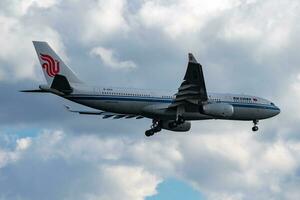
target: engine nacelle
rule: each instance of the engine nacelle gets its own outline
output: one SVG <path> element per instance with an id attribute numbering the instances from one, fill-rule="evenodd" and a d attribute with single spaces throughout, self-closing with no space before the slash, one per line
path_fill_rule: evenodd
<path id="1" fill-rule="evenodd" d="M 169 130 L 177 132 L 185 132 L 190 130 L 191 126 L 191 122 L 185 122 L 176 126 L 177 127 L 173 127 L 172 124 L 175 121 L 163 121 L 161 125 L 161 128 L 168 130 Z"/>
<path id="2" fill-rule="evenodd" d="M 225 103 L 212 103 L 204 105 L 203 106 L 203 110 L 204 114 L 216 117 L 222 117 L 226 118 L 232 116 L 234 113 L 234 107 L 232 105 Z"/>

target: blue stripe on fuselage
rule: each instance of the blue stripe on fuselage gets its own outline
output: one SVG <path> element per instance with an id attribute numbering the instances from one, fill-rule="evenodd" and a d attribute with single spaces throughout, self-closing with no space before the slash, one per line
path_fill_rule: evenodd
<path id="1" fill-rule="evenodd" d="M 96 95 L 97 96 L 89 95 L 70 95 L 72 96 L 68 96 L 65 98 L 76 100 L 103 100 L 122 101 L 131 101 L 146 102 L 165 103 L 171 103 L 175 100 L 173 99 L 168 98 L 150 97 L 136 97 L 120 96 Z M 280 109 L 274 106 L 271 106 L 267 104 L 256 104 L 250 103 L 252 104 L 241 103 L 226 101 L 220 101 L 220 103 L 226 103 L 230 104 L 235 107 L 255 108 L 266 109 L 274 110 L 278 110 Z"/>
<path id="2" fill-rule="evenodd" d="M 79 95 L 81 96 L 74 96 L 66 97 L 71 99 L 86 100 L 113 100 L 122 101 L 136 101 L 149 102 L 166 103 L 172 103 L 173 101 L 173 99 L 160 98 L 156 97 L 137 97 L 119 96 L 83 96 Z"/>

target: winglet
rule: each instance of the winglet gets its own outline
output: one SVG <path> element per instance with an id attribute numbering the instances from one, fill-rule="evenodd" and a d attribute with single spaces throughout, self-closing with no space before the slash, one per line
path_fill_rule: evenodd
<path id="1" fill-rule="evenodd" d="M 188 54 L 189 60 L 189 62 L 192 63 L 198 63 L 196 59 L 195 58 L 192 53 L 190 53 Z"/>

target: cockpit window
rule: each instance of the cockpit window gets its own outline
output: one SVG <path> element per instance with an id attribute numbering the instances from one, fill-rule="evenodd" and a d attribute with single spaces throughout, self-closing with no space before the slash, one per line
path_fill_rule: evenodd
<path id="1" fill-rule="evenodd" d="M 273 103 L 269 103 L 273 106 L 275 106 L 275 104 Z"/>

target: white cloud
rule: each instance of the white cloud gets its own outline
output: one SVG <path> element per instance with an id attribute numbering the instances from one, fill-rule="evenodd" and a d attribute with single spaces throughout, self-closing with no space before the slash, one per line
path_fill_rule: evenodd
<path id="1" fill-rule="evenodd" d="M 186 1 L 179 0 L 169 1 L 147 1 L 139 3 L 138 6 L 132 6 L 134 3 L 122 0 L 105 1 L 101 0 L 93 1 L 87 4 L 79 1 L 65 1 L 51 0 L 41 1 L 32 0 L 28 1 L 8 1 L 3 3 L 3 9 L 0 13 L 0 22 L 3 28 L 1 44 L 5 47 L 0 53 L 1 65 L 1 79 L 6 76 L 13 77 L 13 79 L 22 79 L 27 78 L 36 79 L 38 70 L 33 67 L 37 60 L 30 41 L 38 39 L 46 40 L 59 45 L 59 50 L 63 47 L 61 38 L 67 35 L 70 41 L 81 41 L 85 45 L 100 46 L 98 50 L 107 63 L 114 68 L 133 68 L 137 66 L 131 61 L 119 61 L 113 58 L 113 50 L 100 47 L 107 43 L 113 43 L 118 39 L 122 38 L 126 41 L 130 40 L 133 34 L 136 38 L 136 44 L 144 43 L 147 47 L 148 40 L 144 38 L 144 31 L 154 32 L 155 38 L 166 39 L 159 35 L 160 30 L 167 38 L 173 38 L 172 43 L 179 48 L 177 51 L 187 50 L 204 51 L 212 46 L 211 42 L 217 39 L 227 43 L 237 43 L 246 44 L 253 49 L 253 59 L 259 61 L 270 55 L 277 54 L 284 51 L 291 44 L 290 39 L 299 27 L 293 25 L 297 22 L 297 7 L 299 3 L 294 1 L 279 1 L 276 5 L 271 1 L 247 1 L 237 0 L 215 1 L 211 2 L 190 0 Z M 286 12 L 282 14 L 282 6 Z M 11 13 L 22 13 L 20 15 Z M 137 9 L 128 9 L 132 7 Z M 151 44 L 151 37 L 149 43 Z"/>
<path id="2" fill-rule="evenodd" d="M 22 150 L 26 150 L 31 144 L 31 138 L 27 137 L 28 138 L 22 138 L 17 140 L 16 143 L 17 143 L 16 150 L 18 151 Z"/>
<path id="3" fill-rule="evenodd" d="M 256 199 L 268 199 L 271 197 L 274 199 L 282 199 L 282 196 L 290 194 L 288 190 L 287 192 L 285 185 L 292 182 L 298 186 L 299 182 L 293 182 L 298 179 L 292 175 L 297 172 L 300 162 L 297 151 L 299 144 L 292 143 L 279 140 L 269 144 L 263 142 L 257 141 L 255 137 L 246 132 L 229 132 L 231 133 L 216 134 L 210 133 L 199 135 L 195 135 L 189 138 L 184 138 L 181 151 L 185 160 L 184 165 L 181 171 L 184 178 L 189 181 L 202 192 L 208 196 L 208 199 Z M 290 176 L 291 180 L 285 178 Z"/>
<path id="4" fill-rule="evenodd" d="M 195 133 L 188 135 L 159 137 L 149 141 L 142 139 L 101 138 L 95 135 L 74 135 L 66 134 L 61 131 L 47 131 L 34 138 L 23 138 L 16 140 L 16 148 L 12 150 L 3 150 L 0 154 L 0 162 L 2 159 L 2 170 L 11 171 L 4 177 L 9 178 L 17 173 L 21 175 L 16 179 L 0 179 L 0 193 L 4 194 L 4 199 L 10 192 L 14 197 L 29 198 L 40 198 L 38 190 L 42 190 L 44 195 L 49 199 L 123 199 L 134 199 L 141 200 L 148 196 L 156 194 L 156 187 L 162 181 L 162 177 L 175 177 L 189 183 L 209 199 L 219 199 L 246 200 L 251 198 L 259 199 L 281 199 L 288 196 L 292 199 L 297 199 L 300 194 L 295 188 L 299 183 L 296 177 L 292 177 L 300 166 L 300 158 L 298 154 L 300 147 L 300 142 L 284 142 L 279 140 L 269 144 L 259 141 L 253 136 L 248 133 L 225 133 L 221 135 L 212 133 L 199 134 Z M 15 181 L 22 185 L 32 178 L 38 180 L 39 185 L 43 185 L 47 190 L 33 183 L 26 185 L 26 192 L 9 186 L 15 185 Z M 14 154 L 14 159 L 8 156 Z M 48 175 L 51 175 L 51 181 L 49 181 Z M 4 160 L 3 151 L 6 156 Z"/>
<path id="5" fill-rule="evenodd" d="M 46 40 L 55 47 L 61 51 L 62 47 L 59 34 L 51 28 L 47 26 L 43 25 L 39 25 L 23 23 L 19 19 L 11 17 L 1 16 L 0 14 L 0 22 L 2 29 L 2 36 L 0 39 L 1 48 L 0 55 L 0 66 L 2 73 L 1 75 L 2 79 L 6 80 L 33 79 L 37 79 L 37 73 L 41 69 L 36 67 L 37 61 L 36 54 L 33 47 L 32 42 L 34 40 Z"/>
<path id="6" fill-rule="evenodd" d="M 132 61 L 120 61 L 115 57 L 115 53 L 113 50 L 104 48 L 102 47 L 96 47 L 91 50 L 91 54 L 94 55 L 99 56 L 102 61 L 105 65 L 114 69 L 129 69 L 136 68 L 136 64 Z"/>
<path id="7" fill-rule="evenodd" d="M 18 17 L 21 17 L 27 14 L 32 8 L 45 9 L 50 8 L 58 4 L 59 0 L 4 0 L 1 2 L 2 8 L 0 9 L 0 13 L 4 11 L 6 11 L 6 14 Z"/>
<path id="8" fill-rule="evenodd" d="M 16 5 L 17 13 L 21 13 L 22 15 L 26 14 L 31 7 L 48 8 L 53 6 L 57 4 L 58 2 L 58 0 L 20 0 L 22 1 L 17 1 Z"/>
<path id="9" fill-rule="evenodd" d="M 6 173 L 0 178 L 0 193 L 2 199 L 87 199 L 116 200 L 120 199 L 129 200 L 141 200 L 148 196 L 156 194 L 156 188 L 162 179 L 142 166 L 138 163 L 126 164 L 128 160 L 121 161 L 126 157 L 122 150 L 117 150 L 119 145 L 123 146 L 126 144 L 120 140 L 104 140 L 93 135 L 89 136 L 69 136 L 60 131 L 52 131 L 48 130 L 33 138 L 24 138 L 16 139 L 16 147 L 11 150 L 7 149 L 0 150 L 0 174 Z M 117 159 L 106 155 L 110 150 L 114 150 L 118 154 L 122 156 Z M 17 183 L 20 187 L 14 187 Z M 16 173 L 19 176 L 15 177 Z"/>
<path id="10" fill-rule="evenodd" d="M 130 199 L 143 200 L 147 196 L 151 196 L 157 193 L 155 189 L 157 185 L 161 180 L 159 179 L 148 172 L 144 170 L 140 167 L 116 166 L 106 166 L 101 170 L 103 170 L 104 182 L 108 184 L 104 185 L 110 190 L 114 187 L 114 190 L 119 192 L 112 193 L 108 199 Z"/>
<path id="11" fill-rule="evenodd" d="M 168 4 L 164 1 L 146 1 L 143 5 L 139 12 L 139 17 L 142 23 L 149 27 L 156 27 L 161 29 L 171 38 L 175 39 L 179 36 L 187 36 L 184 34 L 189 34 L 199 32 L 210 18 L 220 15 L 223 11 L 234 8 L 240 4 L 240 1 L 236 0 L 218 0 L 209 2 L 205 1 L 193 0 L 184 1 L 180 0 L 173 1 L 168 1 Z"/>
<path id="12" fill-rule="evenodd" d="M 84 17 L 84 27 L 82 30 L 83 36 L 83 40 L 90 41 L 102 41 L 106 39 L 115 33 L 123 32 L 127 32 L 129 28 L 124 16 L 126 10 L 127 2 L 126 0 L 112 0 L 108 1 L 104 0 L 97 0 L 96 5 L 92 2 L 92 7 L 81 17 Z M 119 37 L 116 34 L 115 37 Z"/>
<path id="13" fill-rule="evenodd" d="M 0 150 L 0 168 L 1 168 L 7 164 L 8 162 L 12 162 L 12 160 L 15 160 L 15 156 L 12 154 L 8 152 L 4 151 L 1 149 Z"/>
<path id="14" fill-rule="evenodd" d="M 7 9 L 1 6 L 0 13 L 1 34 L 0 69 L 0 80 L 36 79 L 40 70 L 37 66 L 37 60 L 31 40 L 47 40 L 55 50 L 63 51 L 62 39 L 69 44 L 75 58 L 78 49 L 85 49 L 77 43 L 81 40 L 84 45 L 96 47 L 89 53 L 100 58 L 103 64 L 114 69 L 131 69 L 137 67 L 134 61 L 123 59 L 122 48 L 127 47 L 129 43 L 134 56 L 143 49 L 154 54 L 176 58 L 177 54 L 189 48 L 191 43 L 196 51 L 200 48 L 206 62 L 217 62 L 209 69 L 214 79 L 210 83 L 220 87 L 227 84 L 220 79 L 227 74 L 232 76 L 233 89 L 242 85 L 241 79 L 249 79 L 249 89 L 254 83 L 262 87 L 253 87 L 258 93 L 271 95 L 279 101 L 282 112 L 278 117 L 261 124 L 261 135 L 254 135 L 240 122 L 195 122 L 191 133 L 180 136 L 162 133 L 148 140 L 134 138 L 137 134 L 125 136 L 108 136 L 102 131 L 106 138 L 100 138 L 95 135 L 68 135 L 61 131 L 47 131 L 34 138 L 22 138 L 15 141 L 15 148 L 9 149 L 0 146 L 0 198 L 19 197 L 34 199 L 29 194 L 36 195 L 41 199 L 48 195 L 48 199 L 142 199 L 154 193 L 158 183 L 165 177 L 175 177 L 188 183 L 199 190 L 210 199 L 277 199 L 299 199 L 299 171 L 300 159 L 298 153 L 300 149 L 298 132 L 300 116 L 299 103 L 300 80 L 295 74 L 299 73 L 298 44 L 296 39 L 299 27 L 297 23 L 299 2 L 295 1 L 237 1 L 233 0 L 208 2 L 191 0 L 161 1 L 143 1 L 137 6 L 126 0 L 79 2 L 81 1 L 32 1 L 7 1 Z M 140 82 L 145 81 L 145 69 L 161 65 L 162 59 L 154 60 L 149 53 L 140 59 L 149 59 L 150 64 L 142 70 Z M 173 70 L 175 78 L 179 68 L 178 60 L 169 59 L 165 65 L 166 71 Z M 235 62 L 244 64 L 239 66 L 244 76 L 237 75 L 231 68 Z M 263 74 L 270 75 L 272 82 L 263 77 L 263 85 L 259 81 L 258 75 Z M 111 123 L 103 122 L 104 130 L 111 130 Z M 90 123 L 82 124 L 82 129 L 89 129 Z M 16 188 L 16 183 L 27 189 Z M 270 84 L 270 88 L 264 89 L 264 84 Z M 81 118 L 85 123 L 91 118 Z M 251 66 L 257 62 L 264 64 Z M 251 76 L 250 71 L 258 71 Z M 271 85 L 278 82 L 279 87 Z M 102 46 L 111 46 L 110 50 Z M 99 130 L 98 121 L 95 127 Z M 39 196 L 39 190 L 44 196 Z M 136 8 L 129 10 L 129 6 Z M 139 131 L 144 129 L 138 126 Z"/>
<path id="15" fill-rule="evenodd" d="M 297 18 L 297 9 L 299 5 L 299 2 L 291 1 L 284 1 L 280 0 L 275 4 L 271 1 L 258 2 L 250 5 L 241 7 L 238 9 L 234 9 L 231 15 L 228 16 L 226 21 L 224 24 L 224 30 L 219 33 L 219 36 L 228 40 L 232 40 L 248 42 L 250 46 L 251 43 L 256 43 L 260 54 L 264 54 L 277 53 L 277 52 L 285 49 L 289 44 L 291 36 L 292 31 L 295 29 L 294 25 Z M 282 7 L 286 10 L 285 14 L 282 13 Z"/>
<path id="16" fill-rule="evenodd" d="M 15 139 L 17 140 L 12 142 L 15 142 L 16 143 L 15 148 L 11 149 L 7 149 L 1 146 L 0 147 L 0 172 L 2 168 L 9 164 L 17 162 L 20 158 L 22 154 L 26 149 L 30 147 L 31 143 L 31 138 L 27 137 L 25 138 Z M 4 141 L 4 143 L 9 144 L 11 141 L 6 137 Z M 2 133 L 0 141 L 1 140 L 3 140 L 3 136 L 8 136 L 4 134 L 6 133 Z"/>

